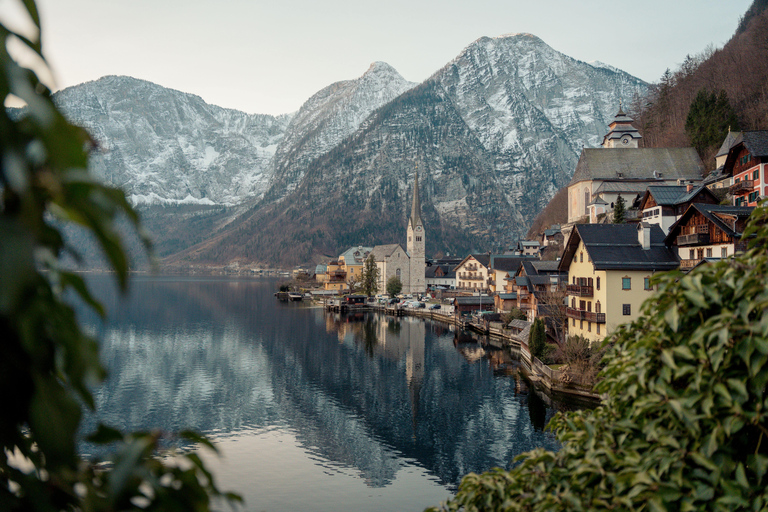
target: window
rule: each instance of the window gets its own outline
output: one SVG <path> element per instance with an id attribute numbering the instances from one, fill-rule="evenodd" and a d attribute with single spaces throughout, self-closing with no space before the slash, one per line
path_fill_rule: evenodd
<path id="1" fill-rule="evenodd" d="M 752 179 L 755 180 L 759 180 L 759 168 L 755 170 L 754 170 L 752 174 Z"/>
<path id="2" fill-rule="evenodd" d="M 644 290 L 652 290 L 652 287 L 650 281 L 651 280 L 650 277 L 645 277 L 644 280 Z"/>
<path id="3" fill-rule="evenodd" d="M 596 280 L 596 289 L 599 290 L 600 290 L 600 277 L 597 277 Z"/>
<path id="4" fill-rule="evenodd" d="M 712 256 L 712 248 L 707 248 L 706 251 L 706 257 L 711 258 Z"/>
<path id="5" fill-rule="evenodd" d="M 583 322 L 585 321 L 581 320 L 580 321 L 580 329 L 583 330 Z"/>
<path id="6" fill-rule="evenodd" d="M 416 241 L 419 242 L 420 242 L 422 238 L 420 237 L 422 236 L 416 236 Z"/>
<path id="7" fill-rule="evenodd" d="M 723 247 L 722 249 L 721 247 L 721 258 L 726 258 L 727 256 L 727 247 Z"/>
<path id="8" fill-rule="evenodd" d="M 580 262 L 583 262 L 583 252 L 580 252 L 580 254 L 579 258 Z"/>
<path id="9" fill-rule="evenodd" d="M 631 288 L 631 278 L 629 277 L 623 277 L 622 280 L 622 290 L 630 290 Z"/>
<path id="10" fill-rule="evenodd" d="M 631 315 L 631 305 L 629 304 L 623 304 L 622 308 L 623 314 L 624 315 Z"/>
<path id="11" fill-rule="evenodd" d="M 595 303 L 595 312 L 597 313 L 601 313 L 601 304 L 599 300 Z"/>
<path id="12" fill-rule="evenodd" d="M 689 258 L 687 258 L 692 260 L 695 259 L 695 253 L 694 249 L 690 249 L 689 252 Z"/>
<path id="13" fill-rule="evenodd" d="M 591 326 L 592 322 L 590 321 L 588 321 L 587 324 L 587 328 L 588 332 L 591 332 Z"/>
<path id="14" fill-rule="evenodd" d="M 572 318 L 572 326 L 575 327 L 575 318 Z"/>
<path id="15" fill-rule="evenodd" d="M 600 323 L 596 323 L 596 333 L 599 335 L 601 332 Z"/>

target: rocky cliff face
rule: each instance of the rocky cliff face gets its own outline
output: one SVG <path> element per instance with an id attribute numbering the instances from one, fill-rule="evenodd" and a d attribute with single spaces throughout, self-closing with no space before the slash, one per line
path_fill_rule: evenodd
<path id="1" fill-rule="evenodd" d="M 295 116 L 252 116 L 207 105 L 198 98 L 132 79 L 110 77 L 59 93 L 60 102 L 73 120 L 89 128 L 105 149 L 93 162 L 97 171 L 113 183 L 124 184 L 135 203 L 242 205 L 236 209 L 216 210 L 217 221 L 207 223 L 205 236 L 185 236 L 189 242 L 168 245 L 174 263 L 228 263 L 293 265 L 339 253 L 352 244 L 403 243 L 414 173 L 419 171 L 428 255 L 503 249 L 514 237 L 522 235 L 556 190 L 568 182 L 583 146 L 598 146 L 620 103 L 646 91 L 643 81 L 604 65 L 579 62 L 554 50 L 532 34 L 479 39 L 416 88 L 385 63 L 376 63 L 360 78 L 331 85 L 310 98 Z"/>
<path id="2" fill-rule="evenodd" d="M 90 160 L 95 173 L 110 183 L 123 187 L 134 204 L 174 205 L 183 204 L 214 205 L 236 205 L 251 197 L 261 197 L 269 184 L 268 168 L 292 116 L 251 115 L 207 104 L 199 97 L 128 77 L 111 76 L 60 91 L 54 98 L 70 120 L 86 128 L 98 142 L 100 147 Z"/>

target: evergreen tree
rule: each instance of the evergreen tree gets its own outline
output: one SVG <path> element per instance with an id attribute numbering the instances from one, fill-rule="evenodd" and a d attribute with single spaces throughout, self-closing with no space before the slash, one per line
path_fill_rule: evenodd
<path id="1" fill-rule="evenodd" d="M 369 256 L 365 262 L 362 274 L 360 286 L 361 286 L 362 293 L 370 297 L 374 295 L 378 292 L 378 286 L 379 270 L 373 257 Z"/>
<path id="2" fill-rule="evenodd" d="M 697 152 L 702 156 L 707 149 L 715 149 L 721 144 L 730 129 L 738 129 L 735 111 L 731 106 L 725 91 L 711 92 L 701 89 L 690 106 L 685 125 L 685 130 Z"/>
<path id="3" fill-rule="evenodd" d="M 622 196 L 619 195 L 615 203 L 613 215 L 613 224 L 621 224 L 625 222 L 625 217 L 626 211 L 625 202 Z"/>
<path id="4" fill-rule="evenodd" d="M 546 341 L 546 337 L 544 321 L 540 318 L 535 318 L 530 331 L 529 345 L 532 356 L 540 359 L 541 360 L 546 357 L 547 348 Z"/>
<path id="5" fill-rule="evenodd" d="M 386 288 L 387 293 L 392 297 L 398 295 L 402 290 L 402 282 L 397 276 L 393 276 L 387 281 Z"/>

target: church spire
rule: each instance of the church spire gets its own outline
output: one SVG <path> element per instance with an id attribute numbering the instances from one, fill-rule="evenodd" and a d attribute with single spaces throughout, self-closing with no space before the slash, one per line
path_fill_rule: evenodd
<path id="1" fill-rule="evenodd" d="M 410 217 L 410 221 L 411 227 L 415 228 L 416 226 L 421 224 L 423 225 L 420 214 L 421 214 L 421 210 L 419 194 L 418 177 L 418 171 L 417 169 L 415 176 L 412 206 Z"/>

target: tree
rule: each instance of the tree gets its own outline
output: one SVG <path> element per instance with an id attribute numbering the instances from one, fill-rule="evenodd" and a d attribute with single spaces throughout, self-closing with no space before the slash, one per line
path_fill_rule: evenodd
<path id="1" fill-rule="evenodd" d="M 90 389 L 105 377 L 96 340 L 81 329 L 72 308 L 64 300 L 65 293 L 73 293 L 102 316 L 105 309 L 92 296 L 81 276 L 65 269 L 61 259 L 64 254 L 77 255 L 76 249 L 65 242 L 58 226 L 72 222 L 93 233 L 109 263 L 122 290 L 128 285 L 128 262 L 115 221 L 123 216 L 139 229 L 138 217 L 120 190 L 99 184 L 87 171 L 87 146 L 94 146 L 86 131 L 69 123 L 56 108 L 50 92 L 33 71 L 22 67 L 10 56 L 7 45 L 12 39 L 45 61 L 39 36 L 25 37 L 0 23 L 0 96 L 3 102 L 12 94 L 28 104 L 21 117 L 0 109 L 0 283 L 0 383 L 5 397 L 0 422 L 0 510 L 50 511 L 65 510 L 208 510 L 211 496 L 222 496 L 196 453 L 188 453 L 169 463 L 155 456 L 161 433 L 123 434 L 102 424 L 89 438 L 94 443 L 114 443 L 111 470 L 100 469 L 96 461 L 81 461 L 76 446 L 82 406 L 93 409 L 94 401 Z M 39 33 L 40 20 L 33 0 L 20 1 Z M 207 440 L 192 432 L 180 435 L 213 448 Z"/>
<path id="2" fill-rule="evenodd" d="M 546 357 L 547 353 L 546 335 L 544 321 L 540 318 L 535 318 L 532 326 L 530 330 L 529 344 L 531 355 L 542 360 Z"/>
<path id="3" fill-rule="evenodd" d="M 386 290 L 390 297 L 393 297 L 399 294 L 402 290 L 402 282 L 397 276 L 393 276 L 388 279 L 386 286 Z"/>
<path id="4" fill-rule="evenodd" d="M 614 209 L 613 214 L 613 224 L 621 224 L 625 222 L 625 212 L 626 214 L 625 202 L 622 196 L 620 194 L 616 200 Z"/>
<path id="5" fill-rule="evenodd" d="M 545 319 L 546 326 L 550 328 L 551 334 L 559 347 L 564 343 L 568 319 L 566 309 L 567 293 L 563 285 L 555 289 L 550 288 L 543 292 L 537 293 L 537 300 L 539 303 L 539 316 Z"/>
<path id="6" fill-rule="evenodd" d="M 443 510 L 520 510 L 524 511 L 565 510 L 765 510 L 768 505 L 768 377 L 768 218 L 765 202 L 752 214 L 742 240 L 750 240 L 748 252 L 699 267 L 686 274 L 676 271 L 658 275 L 652 282 L 660 287 L 653 299 L 645 302 L 639 319 L 618 329 L 607 340 L 615 345 L 609 348 L 596 390 L 604 396 L 603 404 L 594 410 L 558 413 L 549 424 L 563 446 L 556 454 L 539 448 L 518 457 L 519 464 L 510 471 L 494 470 L 482 475 L 469 474 L 462 480 L 455 498 L 442 506 Z"/>
<path id="7" fill-rule="evenodd" d="M 374 295 L 378 292 L 378 286 L 379 270 L 373 257 L 369 256 L 366 260 L 364 266 L 361 278 L 361 285 L 362 293 L 370 297 Z"/>
<path id="8" fill-rule="evenodd" d="M 702 88 L 691 103 L 685 124 L 685 130 L 690 139 L 693 146 L 702 157 L 707 150 L 716 150 L 722 143 L 730 129 L 738 130 L 736 114 L 729 102 L 726 92 L 722 89 L 718 92 L 708 92 Z"/>

